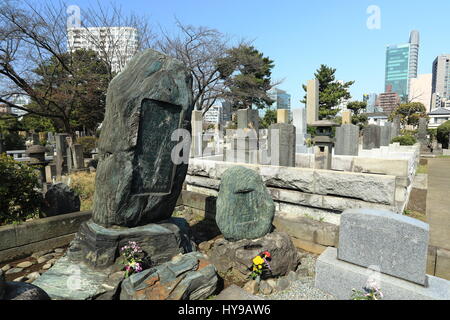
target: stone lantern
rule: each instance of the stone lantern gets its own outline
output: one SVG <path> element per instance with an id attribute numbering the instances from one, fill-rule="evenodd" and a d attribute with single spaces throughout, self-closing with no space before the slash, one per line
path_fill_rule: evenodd
<path id="1" fill-rule="evenodd" d="M 32 145 L 27 149 L 26 154 L 28 158 L 29 156 L 29 162 L 28 164 L 33 167 L 38 171 L 39 171 L 39 178 L 42 185 L 45 183 L 45 166 L 50 162 L 45 160 L 45 151 L 46 151 L 45 147 L 44 147 L 40 145 Z"/>

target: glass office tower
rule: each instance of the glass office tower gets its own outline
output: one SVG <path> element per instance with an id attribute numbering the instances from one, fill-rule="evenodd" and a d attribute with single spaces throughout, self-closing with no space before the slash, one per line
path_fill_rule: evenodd
<path id="1" fill-rule="evenodd" d="M 391 45 L 387 47 L 386 56 L 386 69 L 385 88 L 392 86 L 392 92 L 397 93 L 403 101 L 407 99 L 410 89 L 410 79 L 417 78 L 418 62 L 420 36 L 418 31 L 414 30 L 410 34 L 409 43 L 396 45 Z"/>
<path id="2" fill-rule="evenodd" d="M 408 97 L 409 89 L 409 67 L 410 47 L 410 43 L 406 44 L 396 45 L 391 45 L 387 47 L 386 58 L 386 69 L 385 88 L 392 85 L 392 91 L 398 94 L 401 99 Z"/>

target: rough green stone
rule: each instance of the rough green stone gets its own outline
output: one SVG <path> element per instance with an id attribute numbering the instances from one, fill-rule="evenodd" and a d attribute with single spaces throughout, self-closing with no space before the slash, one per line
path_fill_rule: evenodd
<path id="1" fill-rule="evenodd" d="M 105 117 L 102 127 L 99 143 L 99 160 L 96 177 L 96 189 L 93 208 L 93 222 L 106 227 L 117 226 L 134 227 L 157 222 L 167 219 L 171 216 L 182 187 L 187 170 L 187 163 L 175 164 L 171 157 L 172 151 L 179 141 L 172 141 L 172 135 L 176 129 L 184 129 L 190 132 L 190 120 L 193 107 L 192 88 L 192 78 L 190 73 L 180 61 L 150 49 L 138 54 L 129 62 L 126 69 L 115 77 L 110 83 L 107 94 Z"/>
<path id="2" fill-rule="evenodd" d="M 217 200 L 216 217 L 217 224 L 222 233 L 227 240 L 236 241 L 243 239 L 254 239 L 262 237 L 271 231 L 275 210 L 275 205 L 261 178 L 255 171 L 239 166 L 235 166 L 226 170 L 222 176 L 219 193 Z"/>

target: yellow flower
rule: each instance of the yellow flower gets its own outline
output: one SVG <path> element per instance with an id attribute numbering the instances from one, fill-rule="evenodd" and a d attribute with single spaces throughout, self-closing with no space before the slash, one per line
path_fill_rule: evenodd
<path id="1" fill-rule="evenodd" d="M 260 256 L 257 256 L 253 259 L 253 263 L 256 265 L 261 265 L 265 262 L 264 261 Z"/>
<path id="2" fill-rule="evenodd" d="M 262 269 L 262 265 L 258 265 L 258 268 L 261 269 Z"/>

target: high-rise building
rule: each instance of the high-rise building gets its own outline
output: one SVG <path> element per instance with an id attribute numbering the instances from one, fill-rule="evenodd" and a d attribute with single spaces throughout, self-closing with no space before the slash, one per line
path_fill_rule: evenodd
<path id="1" fill-rule="evenodd" d="M 410 83 L 409 102 L 418 102 L 422 103 L 425 107 L 427 112 L 430 112 L 431 108 L 432 86 L 432 74 L 422 74 L 417 76 L 417 78 L 411 78 Z"/>
<path id="2" fill-rule="evenodd" d="M 441 55 L 436 58 L 433 63 L 432 70 L 432 82 L 431 87 L 432 97 L 431 101 L 432 109 L 441 107 L 441 101 L 450 100 L 450 53 L 445 55 Z"/>
<path id="3" fill-rule="evenodd" d="M 406 100 L 408 97 L 410 86 L 410 79 L 418 77 L 417 76 L 419 45 L 419 31 L 412 31 L 410 35 L 410 39 L 409 43 L 393 45 L 387 46 L 386 55 L 385 84 L 385 89 L 389 84 L 392 88 L 392 91 L 398 94 L 401 100 Z"/>
<path id="4" fill-rule="evenodd" d="M 119 72 L 123 70 L 127 62 L 136 54 L 138 47 L 138 33 L 136 28 L 128 27 L 95 27 L 85 28 L 81 27 L 79 28 L 70 28 L 67 30 L 68 34 L 68 51 L 72 52 L 78 49 L 92 50 L 97 52 L 97 54 L 103 58 L 108 58 L 113 72 Z"/>
<path id="5" fill-rule="evenodd" d="M 400 97 L 398 93 L 392 91 L 392 88 L 389 84 L 385 93 L 383 93 L 379 94 L 376 104 L 379 107 L 386 113 L 391 113 L 400 103 Z"/>
<path id="6" fill-rule="evenodd" d="M 366 109 L 365 112 L 370 113 L 372 113 L 377 112 L 376 108 L 376 104 L 378 96 L 376 93 L 372 93 L 368 94 L 364 94 L 363 97 L 363 101 L 367 103 Z"/>
<path id="7" fill-rule="evenodd" d="M 286 91 L 276 88 L 272 88 L 272 89 L 268 91 L 268 96 L 274 101 L 272 105 L 267 107 L 271 109 L 272 110 L 282 109 L 286 109 L 290 110 L 291 108 L 291 95 L 286 92 Z M 266 110 L 264 109 L 260 109 L 259 112 L 260 117 L 264 116 Z M 289 116 L 291 120 L 291 112 L 289 112 L 290 116 Z"/>

